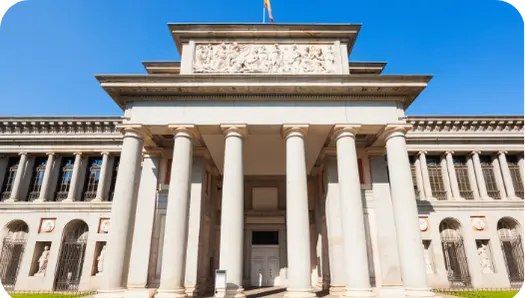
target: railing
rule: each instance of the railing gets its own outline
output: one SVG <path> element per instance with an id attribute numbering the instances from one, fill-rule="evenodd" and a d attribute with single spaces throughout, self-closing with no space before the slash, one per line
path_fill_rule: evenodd
<path id="1" fill-rule="evenodd" d="M 29 193 L 28 197 L 28 201 L 32 201 L 38 199 L 40 195 L 40 191 L 33 191 Z"/>
<path id="2" fill-rule="evenodd" d="M 497 191 L 487 191 L 488 196 L 496 200 L 500 200 L 501 199 L 501 195 L 499 191 L 495 190 Z"/>
<path id="3" fill-rule="evenodd" d="M 516 196 L 522 199 L 524 199 L 524 191 L 522 190 L 516 190 L 515 192 Z"/>
<path id="4" fill-rule="evenodd" d="M 433 197 L 437 199 L 438 200 L 447 200 L 447 195 L 446 191 L 433 191 L 432 193 Z"/>
<path id="5" fill-rule="evenodd" d="M 472 200 L 474 199 L 473 192 L 474 191 L 460 191 L 460 196 L 466 200 Z"/>
<path id="6" fill-rule="evenodd" d="M 68 194 L 68 192 L 66 191 L 59 191 L 58 193 L 57 191 L 56 197 L 56 201 L 61 201 L 67 198 Z"/>
<path id="7" fill-rule="evenodd" d="M 85 201 L 89 201 L 96 198 L 96 193 L 98 192 L 94 191 L 87 191 L 83 193 L 83 200 Z"/>
<path id="8" fill-rule="evenodd" d="M 9 199 L 11 194 L 11 191 L 6 191 L 2 193 L 0 199 L 2 201 Z"/>

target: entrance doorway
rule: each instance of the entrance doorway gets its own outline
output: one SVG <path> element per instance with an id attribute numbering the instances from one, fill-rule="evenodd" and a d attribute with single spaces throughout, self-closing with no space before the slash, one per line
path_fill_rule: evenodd
<path id="1" fill-rule="evenodd" d="M 252 237 L 251 280 L 251 286 L 258 287 L 264 287 L 277 286 L 280 284 L 279 275 L 280 270 L 278 232 L 276 231 L 253 231 Z"/>

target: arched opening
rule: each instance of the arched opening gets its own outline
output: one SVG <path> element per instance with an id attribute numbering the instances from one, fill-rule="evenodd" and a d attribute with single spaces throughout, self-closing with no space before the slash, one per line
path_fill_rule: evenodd
<path id="1" fill-rule="evenodd" d="M 89 229 L 87 224 L 84 221 L 76 220 L 67 224 L 64 231 L 55 278 L 55 290 L 62 291 L 77 291 L 81 278 Z"/>
<path id="2" fill-rule="evenodd" d="M 471 280 L 468 267 L 460 225 L 456 220 L 450 219 L 445 219 L 440 224 L 439 228 L 443 253 L 444 255 L 445 267 L 447 271 L 447 277 L 451 287 L 471 287 Z"/>
<path id="3" fill-rule="evenodd" d="M 4 228 L 1 254 L 0 257 L 0 279 L 6 291 L 10 291 L 14 290 L 18 274 L 21 261 L 24 253 L 27 240 L 28 231 L 28 227 L 26 223 L 20 220 L 17 220 L 10 223 Z"/>
<path id="4" fill-rule="evenodd" d="M 503 218 L 497 223 L 497 228 L 502 250 L 510 282 L 513 287 L 521 287 L 524 279 L 524 256 L 521 237 L 518 230 L 518 224 L 514 219 L 508 218 Z"/>

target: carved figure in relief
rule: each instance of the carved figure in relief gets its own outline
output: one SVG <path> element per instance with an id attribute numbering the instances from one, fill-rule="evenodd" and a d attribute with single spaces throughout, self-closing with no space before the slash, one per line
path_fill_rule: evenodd
<path id="1" fill-rule="evenodd" d="M 282 57 L 282 53 L 280 49 L 278 44 L 274 44 L 271 51 L 269 61 L 270 59 L 270 64 L 271 68 L 270 72 L 277 72 L 282 69 L 283 66 L 282 61 L 283 61 Z"/>
<path id="2" fill-rule="evenodd" d="M 102 273 L 103 271 L 103 265 L 106 248 L 106 246 L 105 244 L 102 248 L 100 253 L 98 257 L 97 258 L 97 273 Z"/>
<path id="3" fill-rule="evenodd" d="M 484 273 L 492 273 L 492 267 L 488 254 L 487 244 L 481 244 L 481 246 L 477 248 L 477 253 L 482 271 Z"/>
<path id="4" fill-rule="evenodd" d="M 43 251 L 38 261 L 39 267 L 37 273 L 36 272 L 35 276 L 45 276 L 46 271 L 50 252 L 49 250 L 49 246 L 45 246 Z"/>

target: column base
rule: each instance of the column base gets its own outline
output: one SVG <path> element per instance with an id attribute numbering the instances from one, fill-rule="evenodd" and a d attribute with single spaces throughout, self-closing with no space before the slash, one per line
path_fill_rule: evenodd
<path id="1" fill-rule="evenodd" d="M 485 197 L 480 197 L 480 200 L 488 200 L 486 201 L 491 200 L 495 200 L 491 197 L 487 197 L 489 196 Z"/>
<path id="2" fill-rule="evenodd" d="M 97 198 L 97 197 L 93 199 L 89 202 L 96 202 L 94 203 L 101 202 L 102 202 L 102 198 Z"/>
<path id="3" fill-rule="evenodd" d="M 125 293 L 125 289 L 118 289 L 116 290 L 100 290 L 92 297 L 99 298 L 124 298 Z"/>
<path id="4" fill-rule="evenodd" d="M 188 297 L 198 297 L 199 295 L 199 289 L 198 285 L 185 285 L 185 291 Z"/>
<path id="5" fill-rule="evenodd" d="M 2 202 L 13 203 L 11 202 L 16 202 L 16 200 L 12 198 L 9 198 L 5 200 Z"/>
<path id="6" fill-rule="evenodd" d="M 186 292 L 184 288 L 180 289 L 172 290 L 166 290 L 158 289 L 156 295 L 155 293 L 155 298 L 186 298 L 187 296 Z"/>
<path id="7" fill-rule="evenodd" d="M 286 292 L 284 294 L 284 298 L 304 298 L 317 297 L 311 288 L 307 289 L 290 289 L 288 288 Z"/>
<path id="8" fill-rule="evenodd" d="M 434 292 L 432 292 L 430 288 L 405 288 L 405 293 L 406 297 L 437 297 Z"/>
<path id="9" fill-rule="evenodd" d="M 219 290 L 216 292 L 214 297 L 219 298 L 245 298 L 246 296 L 246 294 L 244 292 L 244 288 L 241 287 L 236 289 Z"/>
<path id="10" fill-rule="evenodd" d="M 374 292 L 373 292 L 371 288 L 346 288 L 344 292 L 341 296 L 346 297 L 371 297 L 376 296 Z"/>
<path id="11" fill-rule="evenodd" d="M 129 289 L 124 293 L 124 298 L 150 298 L 154 297 L 157 292 L 157 289 L 148 289 L 144 288 L 136 289 L 131 289 L 127 288 Z"/>
<path id="12" fill-rule="evenodd" d="M 519 200 L 524 201 L 522 199 L 516 196 L 513 196 L 511 197 L 506 198 L 509 200 Z"/>
<path id="13" fill-rule="evenodd" d="M 63 203 L 68 203 L 73 202 L 75 201 L 71 198 L 67 198 L 61 201 Z"/>
<path id="14" fill-rule="evenodd" d="M 34 203 L 42 203 L 46 200 L 39 198 L 32 201 Z"/>

